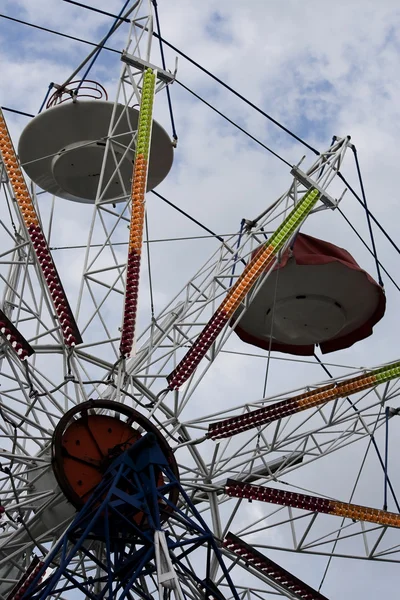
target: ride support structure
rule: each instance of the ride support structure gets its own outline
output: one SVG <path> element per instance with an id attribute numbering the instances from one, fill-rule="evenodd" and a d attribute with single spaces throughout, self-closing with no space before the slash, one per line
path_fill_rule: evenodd
<path id="1" fill-rule="evenodd" d="M 226 577 L 233 598 L 239 598 L 217 542 L 203 518 L 181 485 L 157 442 L 156 436 L 149 432 L 113 461 L 105 472 L 101 482 L 58 542 L 49 553 L 22 596 L 26 600 L 43 600 L 58 593 L 66 592 L 70 586 L 77 588 L 92 600 L 98 600 L 97 588 L 102 588 L 102 596 L 122 600 L 135 592 L 142 598 L 149 600 L 152 596 L 141 587 L 145 574 L 156 578 L 161 599 L 165 590 L 170 591 L 177 600 L 184 600 L 180 580 L 190 578 L 193 586 L 204 593 L 206 598 L 223 597 L 216 589 L 210 577 L 210 567 L 212 555 L 216 557 L 220 566 Z M 97 576 L 82 577 L 69 567 L 80 550 L 100 566 Z M 207 561 L 194 573 L 187 567 L 186 559 L 200 546 L 206 549 Z M 175 520 L 186 529 L 187 536 L 175 535 L 171 524 Z M 93 547 L 93 540 L 103 543 L 100 556 Z M 171 501 L 171 489 L 178 500 Z"/>

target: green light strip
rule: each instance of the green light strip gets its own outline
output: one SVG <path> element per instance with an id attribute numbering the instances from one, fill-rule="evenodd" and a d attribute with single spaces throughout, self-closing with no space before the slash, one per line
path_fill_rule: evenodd
<path id="1" fill-rule="evenodd" d="M 136 148 L 136 155 L 142 154 L 146 158 L 148 158 L 150 145 L 150 137 L 152 121 L 152 117 L 156 77 L 154 73 L 151 69 L 147 69 L 144 75 L 142 91 L 142 95 L 140 109 L 138 129 Z"/>
<path id="2" fill-rule="evenodd" d="M 311 189 L 293 210 L 273 234 L 266 244 L 268 246 L 272 245 L 275 250 L 279 250 L 302 222 L 311 210 L 318 200 L 320 196 L 320 192 L 315 189 Z"/>

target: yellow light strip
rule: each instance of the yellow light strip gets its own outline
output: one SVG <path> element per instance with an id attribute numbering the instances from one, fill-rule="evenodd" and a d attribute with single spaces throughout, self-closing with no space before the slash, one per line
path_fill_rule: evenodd
<path id="1" fill-rule="evenodd" d="M 330 514 L 356 520 L 374 523 L 390 527 L 400 528 L 400 515 L 398 514 L 385 511 L 378 509 L 362 506 L 334 501 L 331 501 L 332 508 Z"/>

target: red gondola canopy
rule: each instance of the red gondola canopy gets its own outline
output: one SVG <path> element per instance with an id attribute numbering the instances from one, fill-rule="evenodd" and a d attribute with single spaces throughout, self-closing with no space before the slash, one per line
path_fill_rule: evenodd
<path id="1" fill-rule="evenodd" d="M 291 249 L 286 252 L 279 263 L 261 285 L 246 311 L 242 308 L 237 311 L 231 323 L 237 334 L 243 341 L 264 349 L 298 355 L 312 355 L 318 344 L 323 354 L 348 347 L 372 334 L 373 327 L 384 315 L 386 304 L 384 290 L 357 263 L 347 251 L 333 244 L 299 232 Z"/>

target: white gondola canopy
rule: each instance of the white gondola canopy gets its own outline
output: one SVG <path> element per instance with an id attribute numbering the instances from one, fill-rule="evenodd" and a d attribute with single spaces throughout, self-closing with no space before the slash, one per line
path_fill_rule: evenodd
<path id="1" fill-rule="evenodd" d="M 114 103 L 101 100 L 66 102 L 52 107 L 34 117 L 23 131 L 18 146 L 18 152 L 22 166 L 31 180 L 44 190 L 59 197 L 79 202 L 92 203 L 96 198 L 110 123 L 114 107 Z M 139 111 L 135 108 L 116 105 L 116 126 L 110 139 L 111 151 L 107 153 L 107 158 L 104 170 L 102 199 L 116 202 L 125 199 L 130 192 L 135 146 L 132 141 L 137 128 Z M 173 160 L 173 146 L 167 132 L 154 120 L 152 133 L 147 190 L 154 189 L 169 173 Z M 118 172 L 115 168 L 119 162 Z"/>

